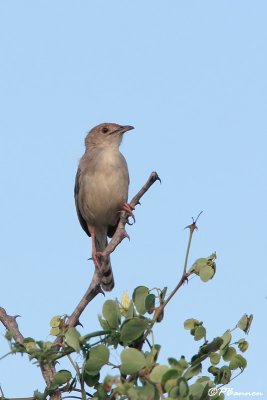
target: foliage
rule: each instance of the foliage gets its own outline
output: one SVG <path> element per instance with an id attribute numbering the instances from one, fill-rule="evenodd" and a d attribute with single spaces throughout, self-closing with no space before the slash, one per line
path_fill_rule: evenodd
<path id="1" fill-rule="evenodd" d="M 248 333 L 253 316 L 244 315 L 233 329 L 229 329 L 221 335 L 208 340 L 207 331 L 202 321 L 192 317 L 184 322 L 184 327 L 196 341 L 200 342 L 199 351 L 188 360 L 183 356 L 172 355 L 165 364 L 159 359 L 161 345 L 154 343 L 157 323 L 164 323 L 164 308 L 172 296 L 167 296 L 167 288 L 149 290 L 146 286 L 138 286 L 130 297 L 125 293 L 121 300 L 108 300 L 103 303 L 102 314 L 98 316 L 101 330 L 82 336 L 77 328 L 69 327 L 65 316 L 52 317 L 50 334 L 56 337 L 55 341 L 38 341 L 27 337 L 21 345 L 16 342 L 9 330 L 5 335 L 10 344 L 10 353 L 26 354 L 40 366 L 53 363 L 64 357 L 68 358 L 72 366 L 71 370 L 58 370 L 54 376 L 53 381 L 43 392 L 34 391 L 34 399 L 44 400 L 58 389 L 62 392 L 79 394 L 82 399 L 91 398 L 95 400 L 115 399 L 146 400 L 168 399 L 203 400 L 207 399 L 220 400 L 225 396 L 218 391 L 216 395 L 209 397 L 209 390 L 214 387 L 218 388 L 229 383 L 234 377 L 246 368 L 247 362 L 242 354 L 248 349 L 248 343 L 244 338 L 234 339 L 233 334 L 241 331 Z M 182 283 L 192 274 L 199 276 L 202 281 L 206 282 L 213 278 L 216 271 L 215 256 L 214 252 L 210 257 L 198 259 L 183 276 Z M 116 365 L 111 362 L 115 357 L 110 357 L 114 352 L 121 355 Z M 79 362 L 74 362 L 71 355 L 79 354 Z M 102 378 L 108 367 L 113 373 Z"/>

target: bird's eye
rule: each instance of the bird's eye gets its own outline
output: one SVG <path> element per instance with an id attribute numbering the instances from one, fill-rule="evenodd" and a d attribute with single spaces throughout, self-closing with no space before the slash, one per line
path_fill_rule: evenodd
<path id="1" fill-rule="evenodd" d="M 103 133 L 107 133 L 108 132 L 108 128 L 107 127 L 103 127 L 102 130 Z"/>

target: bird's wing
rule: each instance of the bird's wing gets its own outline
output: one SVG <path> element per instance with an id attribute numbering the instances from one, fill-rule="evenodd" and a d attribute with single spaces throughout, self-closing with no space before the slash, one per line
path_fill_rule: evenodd
<path id="1" fill-rule="evenodd" d="M 81 212 L 80 212 L 78 199 L 80 186 L 81 173 L 81 169 L 79 168 L 78 168 L 76 176 L 74 190 L 74 194 L 76 209 L 79 221 L 84 231 L 85 231 L 88 236 L 91 236 L 88 229 L 87 224 L 83 217 L 82 216 Z"/>
<path id="2" fill-rule="evenodd" d="M 130 181 L 129 173 L 128 170 L 128 166 L 126 161 L 123 155 L 120 153 L 121 160 L 122 164 L 122 170 L 124 173 L 124 179 L 127 186 L 127 194 L 125 200 L 125 202 L 127 202 L 128 196 L 128 189 Z M 118 218 L 117 223 L 113 226 L 109 225 L 108 228 L 107 234 L 109 238 L 113 237 L 118 225 L 120 217 L 120 214 L 118 214 Z"/>

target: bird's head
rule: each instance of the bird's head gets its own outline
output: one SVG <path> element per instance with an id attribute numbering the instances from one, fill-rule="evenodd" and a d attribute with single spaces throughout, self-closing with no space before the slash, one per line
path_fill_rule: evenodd
<path id="1" fill-rule="evenodd" d="M 123 134 L 128 131 L 134 129 L 134 127 L 129 125 L 124 126 L 113 123 L 103 123 L 91 129 L 85 139 L 85 143 L 86 149 L 97 146 L 119 146 L 122 140 Z"/>

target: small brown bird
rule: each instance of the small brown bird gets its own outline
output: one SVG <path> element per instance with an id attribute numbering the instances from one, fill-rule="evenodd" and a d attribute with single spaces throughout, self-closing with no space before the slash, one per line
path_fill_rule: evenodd
<path id="1" fill-rule="evenodd" d="M 131 207 L 127 204 L 129 180 L 128 167 L 125 159 L 119 150 L 119 147 L 125 132 L 134 129 L 132 126 L 123 126 L 112 123 L 103 123 L 93 128 L 85 138 L 85 153 L 80 161 L 76 177 L 74 193 L 76 208 L 80 223 L 85 232 L 92 238 L 92 257 L 97 268 L 100 268 L 103 273 L 101 285 L 104 291 L 111 291 L 114 286 L 114 280 L 110 260 L 110 258 L 103 260 L 101 255 L 108 243 L 106 238 L 114 235 L 120 216 L 120 211 L 124 209 L 131 215 Z"/>

